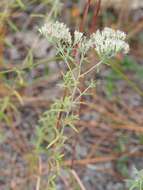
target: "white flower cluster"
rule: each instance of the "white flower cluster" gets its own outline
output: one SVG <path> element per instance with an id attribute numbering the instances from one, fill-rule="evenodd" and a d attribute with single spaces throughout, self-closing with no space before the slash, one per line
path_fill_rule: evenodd
<path id="1" fill-rule="evenodd" d="M 83 39 L 83 33 L 79 32 L 80 31 L 75 31 L 74 34 L 74 45 L 76 45 L 80 43 L 81 43 L 81 42 Z"/>
<path id="2" fill-rule="evenodd" d="M 79 51 L 85 53 L 91 48 L 95 48 L 100 57 L 103 57 L 108 58 L 114 56 L 118 53 L 121 52 L 126 54 L 129 50 L 129 45 L 125 42 L 126 36 L 127 35 L 123 32 L 118 30 L 116 31 L 110 28 L 105 28 L 101 31 L 97 30 L 97 32 L 92 34 L 89 39 L 79 31 L 75 31 L 74 34 L 73 39 L 66 25 L 57 21 L 53 22 L 51 21 L 46 24 L 38 30 L 42 33 L 42 34 L 46 36 L 46 38 L 52 41 L 57 42 L 63 42 L 67 44 L 71 47 L 75 47 L 77 45 Z"/>
<path id="3" fill-rule="evenodd" d="M 110 28 L 105 27 L 103 31 L 101 31 L 97 30 L 97 32 L 93 34 L 92 33 L 91 40 L 92 42 L 95 47 L 98 54 L 102 57 L 110 57 L 114 56 L 118 53 L 121 52 L 125 54 L 127 54 L 129 51 L 129 45 L 125 42 L 126 36 L 127 35 L 123 32 L 118 30 L 116 31 Z"/>
<path id="4" fill-rule="evenodd" d="M 40 33 L 44 35 L 45 37 L 51 41 L 57 42 L 61 42 L 62 41 L 68 43 L 70 45 L 72 41 L 71 39 L 71 35 L 69 31 L 69 27 L 68 29 L 67 26 L 63 23 L 61 23 L 57 21 L 55 22 L 50 21 L 48 22 L 44 25 L 44 26 L 39 29 Z"/>

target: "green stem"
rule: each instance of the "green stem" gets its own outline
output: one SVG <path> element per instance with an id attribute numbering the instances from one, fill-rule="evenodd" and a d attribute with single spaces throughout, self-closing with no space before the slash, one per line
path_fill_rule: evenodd
<path id="1" fill-rule="evenodd" d="M 117 65 L 117 64 L 114 63 L 114 64 L 110 62 L 110 64 L 113 70 L 115 71 L 122 76 L 123 79 L 127 81 L 130 86 L 140 95 L 143 96 L 143 91 L 138 88 L 134 82 L 129 79 Z"/>
<path id="2" fill-rule="evenodd" d="M 99 67 L 103 62 L 103 60 L 102 60 L 88 70 L 84 73 L 79 76 L 82 78 L 90 72 Z"/>

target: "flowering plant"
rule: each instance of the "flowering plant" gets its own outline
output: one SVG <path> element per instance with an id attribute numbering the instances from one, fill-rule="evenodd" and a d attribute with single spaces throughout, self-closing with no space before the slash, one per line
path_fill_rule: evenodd
<path id="1" fill-rule="evenodd" d="M 82 77 L 83 78 L 90 72 L 98 68 L 102 63 L 111 58 L 115 56 L 119 53 L 123 53 L 125 54 L 129 52 L 129 45 L 125 41 L 126 37 L 125 33 L 118 30 L 116 31 L 110 28 L 105 28 L 101 31 L 98 30 L 89 37 L 87 37 L 82 33 L 78 31 L 75 31 L 72 36 L 69 29 L 64 23 L 50 21 L 39 29 L 40 33 L 45 36 L 48 41 L 53 44 L 59 54 L 66 65 L 67 69 L 63 74 L 63 85 L 65 93 L 63 98 L 55 102 L 48 111 L 45 112 L 39 122 L 39 126 L 37 128 L 37 150 L 43 152 L 47 152 L 48 156 L 49 171 L 48 184 L 49 189 L 56 189 L 55 182 L 56 177 L 59 173 L 62 165 L 63 155 L 63 150 L 65 142 L 67 138 L 64 132 L 66 127 L 69 126 L 73 128 L 76 132 L 75 122 L 77 121 L 78 117 L 73 111 L 78 104 L 80 104 L 80 98 L 91 88 L 95 87 L 95 82 L 92 81 L 85 90 L 81 91 L 79 87 L 80 82 Z M 89 69 L 83 72 L 83 65 L 87 54 L 90 49 L 94 49 L 98 55 L 100 59 L 99 63 L 93 66 Z M 73 50 L 77 50 L 75 54 L 73 54 Z"/>

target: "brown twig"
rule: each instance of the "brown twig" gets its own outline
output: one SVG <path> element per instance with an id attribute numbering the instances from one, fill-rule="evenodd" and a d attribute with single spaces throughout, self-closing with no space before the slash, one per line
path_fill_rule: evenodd
<path id="1" fill-rule="evenodd" d="M 130 1 L 128 0 L 123 0 L 121 1 L 121 5 L 118 21 L 117 26 L 118 28 L 122 28 L 126 23 L 127 25 L 129 13 Z"/>
<path id="2" fill-rule="evenodd" d="M 71 172 L 74 177 L 79 185 L 81 189 L 82 190 L 86 190 L 84 186 L 79 177 L 75 171 L 76 170 L 71 170 Z"/>
<path id="3" fill-rule="evenodd" d="M 131 31 L 128 35 L 128 39 L 131 39 L 133 37 L 143 29 L 143 20 L 139 22 L 135 25 L 134 23 L 132 30 L 131 28 Z"/>
<path id="4" fill-rule="evenodd" d="M 93 33 L 95 31 L 96 27 L 97 19 L 101 6 L 101 0 L 98 0 L 96 3 L 94 10 L 94 13 L 91 25 L 90 29 L 90 33 Z"/>
<path id="5" fill-rule="evenodd" d="M 39 155 L 39 164 L 38 173 L 36 185 L 36 190 L 40 190 L 41 179 L 42 169 L 42 161 Z"/>
<path id="6" fill-rule="evenodd" d="M 120 158 L 125 156 L 132 157 L 142 157 L 143 155 L 143 153 L 139 152 L 124 152 L 126 153 L 118 154 L 113 154 L 105 156 L 103 156 L 92 158 L 87 159 L 75 160 L 74 163 L 76 165 L 80 165 L 82 166 L 90 164 L 94 164 L 108 162 L 114 161 Z M 68 160 L 64 162 L 64 166 L 71 166 L 71 160 Z"/>
<path id="7" fill-rule="evenodd" d="M 85 24 L 87 18 L 89 7 L 91 3 L 91 0 L 87 0 L 87 1 L 84 8 L 83 14 L 83 18 L 80 25 L 80 32 L 83 32 Z"/>

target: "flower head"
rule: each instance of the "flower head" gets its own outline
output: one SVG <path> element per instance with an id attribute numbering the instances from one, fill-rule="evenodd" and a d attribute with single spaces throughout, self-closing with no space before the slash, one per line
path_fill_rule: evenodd
<path id="1" fill-rule="evenodd" d="M 57 21 L 55 22 L 50 21 L 48 22 L 43 26 L 39 29 L 40 33 L 44 35 L 47 39 L 53 42 L 64 42 L 69 44 L 70 45 L 72 41 L 71 39 L 71 35 L 69 31 L 69 27 L 68 29 L 67 26 L 63 23 L 61 23 Z"/>
<path id="2" fill-rule="evenodd" d="M 50 42 L 55 43 L 59 43 L 68 45 L 70 47 L 74 47 L 78 44 L 78 50 L 84 54 L 87 53 L 88 49 L 95 48 L 100 57 L 102 57 L 109 58 L 114 56 L 118 53 L 121 52 L 126 54 L 129 50 L 129 45 L 125 42 L 126 36 L 127 35 L 123 32 L 118 30 L 116 31 L 110 28 L 105 27 L 103 31 L 101 31 L 97 30 L 97 32 L 92 34 L 89 39 L 79 31 L 75 31 L 74 34 L 73 41 L 69 30 L 69 28 L 63 23 L 61 23 L 57 21 L 55 22 L 49 21 L 42 27 L 39 30 Z"/>
<path id="3" fill-rule="evenodd" d="M 75 30 L 74 35 L 74 45 L 76 45 L 80 43 L 83 39 L 83 33 L 80 32 Z"/>
<path id="4" fill-rule="evenodd" d="M 121 52 L 125 54 L 127 54 L 129 51 L 129 45 L 125 42 L 126 36 L 127 35 L 123 32 L 118 30 L 116 31 L 110 28 L 107 28 L 107 27 L 102 31 L 97 30 L 97 32 L 91 35 L 92 45 L 96 50 L 100 57 L 106 57 L 106 58 L 114 56 L 118 53 Z"/>

